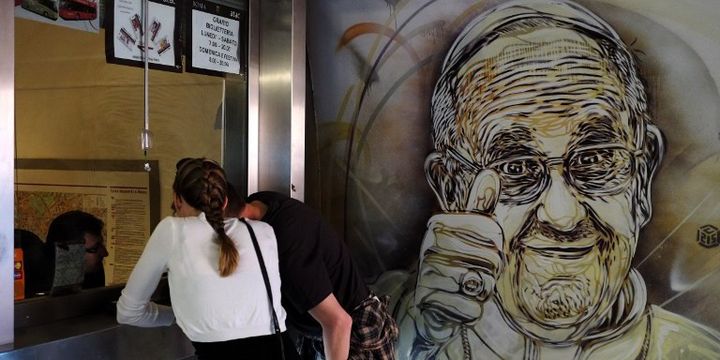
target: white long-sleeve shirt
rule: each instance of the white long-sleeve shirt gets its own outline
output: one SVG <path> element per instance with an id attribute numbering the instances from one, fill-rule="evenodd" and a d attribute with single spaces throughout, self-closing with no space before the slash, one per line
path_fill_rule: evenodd
<path id="1" fill-rule="evenodd" d="M 167 326 L 175 320 L 190 340 L 198 342 L 212 342 L 272 334 L 272 322 L 267 294 L 259 265 L 247 227 L 237 219 L 225 219 L 226 234 L 234 241 L 239 253 L 238 268 L 229 276 L 220 278 L 218 266 L 220 253 L 220 245 L 215 239 L 216 234 L 206 219 L 203 213 L 196 217 L 168 217 L 162 220 L 153 232 L 123 291 L 117 305 L 117 322 L 142 327 Z M 272 290 L 275 309 L 282 331 L 285 331 L 285 312 L 281 305 L 277 244 L 272 228 L 265 223 L 248 220 L 255 232 L 267 270 Z M 172 308 L 155 304 L 149 301 L 162 275 L 167 270 Z"/>

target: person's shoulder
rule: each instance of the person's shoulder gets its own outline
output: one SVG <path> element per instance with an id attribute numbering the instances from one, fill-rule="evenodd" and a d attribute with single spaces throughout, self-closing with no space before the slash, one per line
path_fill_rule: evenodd
<path id="1" fill-rule="evenodd" d="M 201 227 L 206 223 L 201 219 L 202 213 L 201 216 L 195 217 L 186 217 L 168 216 L 162 219 L 157 225 L 154 230 L 154 232 L 174 232 L 177 230 L 181 230 L 186 231 L 190 229 L 194 226 L 199 226 Z"/>
<path id="2" fill-rule="evenodd" d="M 190 218 L 171 216 L 167 216 L 160 221 L 156 227 L 157 228 L 165 228 L 174 227 L 183 222 L 187 222 Z"/>
<path id="3" fill-rule="evenodd" d="M 720 359 L 720 333 L 704 325 L 695 322 L 687 318 L 663 309 L 657 306 L 650 305 L 650 331 L 651 337 L 648 352 L 648 358 L 682 358 L 705 359 Z"/>
<path id="4" fill-rule="evenodd" d="M 173 227 L 176 222 L 178 218 L 173 216 L 168 216 L 164 218 L 156 225 L 155 229 L 157 230 L 157 229 Z"/>
<path id="5" fill-rule="evenodd" d="M 265 233 L 269 232 L 274 235 L 274 234 L 272 226 L 265 222 L 259 220 L 255 220 L 244 218 L 244 220 L 247 224 L 251 226 L 253 230 L 257 233 Z M 240 220 L 239 223 L 241 222 Z"/>
<path id="6" fill-rule="evenodd" d="M 273 243 L 277 242 L 274 230 L 272 226 L 262 221 L 257 220 L 245 219 L 246 223 L 251 226 L 256 235 L 257 239 L 261 242 L 265 239 L 271 239 Z"/>
<path id="7" fill-rule="evenodd" d="M 19 247 L 23 249 L 23 251 L 27 251 L 27 249 L 36 248 L 42 248 L 44 245 L 44 243 L 37 235 L 30 231 L 22 229 L 14 229 L 14 237 L 15 247 Z"/>
<path id="8" fill-rule="evenodd" d="M 169 238 L 175 231 L 173 230 L 177 228 L 177 220 L 179 218 L 171 216 L 167 216 L 160 221 L 153 229 L 152 232 L 151 239 L 162 239 Z"/>
<path id="9" fill-rule="evenodd" d="M 284 207 L 289 206 L 298 205 L 302 206 L 304 203 L 285 194 L 273 191 L 261 191 L 248 196 L 245 202 L 259 201 L 264 203 L 269 207 Z"/>
<path id="10" fill-rule="evenodd" d="M 267 223 L 260 220 L 254 220 L 246 218 L 243 218 L 244 221 L 253 227 L 253 229 L 272 229 L 272 227 L 268 224 Z"/>
<path id="11" fill-rule="evenodd" d="M 258 200 L 262 202 L 275 201 L 283 200 L 288 197 L 278 192 L 270 191 L 262 191 L 251 194 L 247 197 L 248 202 Z"/>

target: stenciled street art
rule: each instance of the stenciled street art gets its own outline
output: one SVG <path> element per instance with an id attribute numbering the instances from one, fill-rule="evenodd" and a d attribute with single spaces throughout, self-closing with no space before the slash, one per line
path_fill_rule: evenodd
<path id="1" fill-rule="evenodd" d="M 720 252 L 718 237 L 720 216 L 720 32 L 707 12 L 720 12 L 720 4 L 692 4 L 679 9 L 670 1 L 583 1 L 535 0 L 491 1 L 342 1 L 310 3 L 308 39 L 317 133 L 318 180 L 308 188 L 319 193 L 318 207 L 344 234 L 362 270 L 378 293 L 392 295 L 394 313 L 400 326 L 398 359 L 720 359 L 720 315 L 715 309 L 720 287 Z"/>

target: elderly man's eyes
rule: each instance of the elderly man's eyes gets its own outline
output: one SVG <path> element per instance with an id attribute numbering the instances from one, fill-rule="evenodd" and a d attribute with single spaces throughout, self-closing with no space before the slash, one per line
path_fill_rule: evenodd
<path id="1" fill-rule="evenodd" d="M 600 149 L 590 149 L 579 152 L 571 158 L 569 166 L 573 169 L 582 171 L 585 170 L 590 171 L 595 170 L 624 171 L 631 164 L 632 154 L 628 150 L 620 148 L 602 148 Z"/>
<path id="2" fill-rule="evenodd" d="M 617 148 L 590 149 L 579 152 L 569 160 L 570 173 L 576 188 L 584 193 L 594 195 L 608 195 L 617 193 L 623 190 L 631 180 L 634 172 L 634 160 L 632 152 L 626 149 L 617 147 Z"/>
<path id="3" fill-rule="evenodd" d="M 585 166 L 600 163 L 604 157 L 603 155 L 596 151 L 593 152 L 588 154 L 582 154 L 582 156 L 578 157 L 577 161 L 577 165 Z"/>
<path id="4" fill-rule="evenodd" d="M 535 196 L 536 192 L 544 186 L 545 180 L 545 175 L 544 164 L 540 159 L 529 156 L 512 158 L 497 162 L 491 167 L 497 172 L 500 177 L 501 183 L 501 200 L 513 200 L 518 203 L 524 203 L 531 200 Z"/>
<path id="5" fill-rule="evenodd" d="M 613 163 L 618 156 L 617 152 L 613 149 L 596 149 L 594 150 L 588 150 L 580 153 L 573 158 L 574 162 L 575 163 L 571 165 L 582 166 L 588 166 L 600 164 L 604 164 Z"/>
<path id="6" fill-rule="evenodd" d="M 517 158 L 511 159 L 497 163 L 494 168 L 501 176 L 503 175 L 515 178 L 531 176 L 529 177 L 534 177 L 542 172 L 542 163 L 537 159 L 529 157 L 523 157 L 521 158 Z"/>
<path id="7" fill-rule="evenodd" d="M 626 188 L 631 180 L 635 170 L 634 153 L 621 145 L 607 145 L 579 148 L 572 151 L 564 157 L 546 157 L 539 154 L 501 157 L 497 160 L 491 162 L 488 166 L 497 172 L 501 181 L 501 201 L 510 201 L 520 204 L 532 201 L 548 186 L 550 179 L 548 175 L 551 167 L 560 166 L 567 184 L 573 187 L 583 194 L 595 196 L 616 194 Z"/>

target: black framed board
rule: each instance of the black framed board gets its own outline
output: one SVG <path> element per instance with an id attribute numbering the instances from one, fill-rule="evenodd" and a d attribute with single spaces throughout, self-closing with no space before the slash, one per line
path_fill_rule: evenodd
<path id="1" fill-rule="evenodd" d="M 185 3 L 187 7 L 184 12 L 186 28 L 185 35 L 185 52 L 186 58 L 185 71 L 210 75 L 222 76 L 227 73 L 236 74 L 246 71 L 247 37 L 248 16 L 246 8 L 239 6 L 234 7 L 204 0 L 193 0 Z"/>
<path id="2" fill-rule="evenodd" d="M 144 54 L 147 50 L 149 68 L 178 72 L 182 72 L 182 45 L 181 36 L 182 32 L 181 9 L 176 0 L 148 0 L 148 29 L 144 27 L 143 0 L 107 0 L 105 7 L 105 31 L 106 61 L 110 63 L 144 67 Z M 146 30 L 148 34 L 148 47 L 144 43 Z"/>

